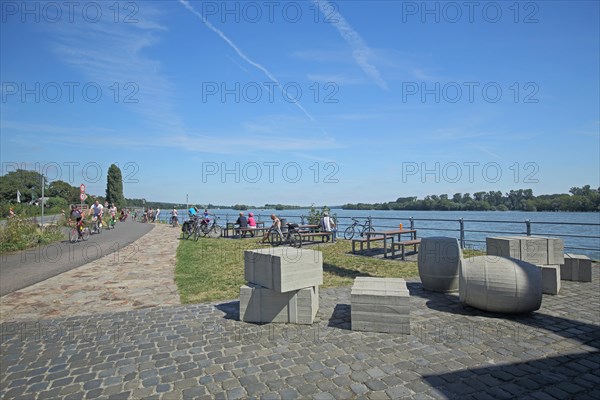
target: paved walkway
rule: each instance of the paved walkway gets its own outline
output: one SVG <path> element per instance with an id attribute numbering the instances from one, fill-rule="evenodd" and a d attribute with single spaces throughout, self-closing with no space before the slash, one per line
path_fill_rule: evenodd
<path id="1" fill-rule="evenodd" d="M 273 324 L 257 325 L 239 322 L 237 300 L 210 304 L 164 306 L 120 312 L 116 309 L 103 314 L 3 323 L 0 328 L 0 399 L 40 399 L 55 398 L 74 399 L 183 398 L 230 399 L 253 398 L 275 399 L 310 398 L 319 399 L 382 398 L 474 398 L 599 399 L 600 394 L 600 275 L 596 265 L 591 283 L 564 282 L 559 296 L 544 295 L 542 309 L 528 316 L 503 317 L 461 306 L 456 295 L 425 292 L 418 281 L 408 282 L 411 298 L 411 335 L 354 332 L 350 330 L 350 287 L 321 290 L 318 321 L 311 326 Z"/>
<path id="2" fill-rule="evenodd" d="M 23 251 L 0 256 L 1 261 L 0 268 L 0 297 L 7 294 L 45 280 L 86 264 L 101 257 L 123 249 L 123 247 L 132 243 L 147 233 L 153 228 L 154 224 L 146 224 L 130 222 L 117 223 L 117 228 L 113 230 L 105 230 L 100 234 L 91 235 L 88 241 L 71 244 L 66 240 L 32 248 Z M 64 236 L 67 237 L 67 229 Z"/>
<path id="3" fill-rule="evenodd" d="M 172 228 L 166 225 L 158 224 L 148 232 L 152 224 L 130 224 L 135 228 L 142 227 L 147 233 L 143 237 L 128 245 L 122 247 L 118 241 L 112 244 L 112 253 L 89 263 L 7 295 L 0 297 L 0 322 L 43 319 L 124 311 L 161 305 L 171 305 L 180 304 L 176 286 L 173 281 L 176 258 L 176 252 L 180 230 Z M 98 247 L 82 242 L 72 246 L 87 246 L 88 252 L 95 254 Z M 93 236 L 107 238 L 120 229 Z"/>

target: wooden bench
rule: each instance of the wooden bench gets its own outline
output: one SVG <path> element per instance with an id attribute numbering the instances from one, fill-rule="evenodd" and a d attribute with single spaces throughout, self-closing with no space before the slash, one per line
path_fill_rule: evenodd
<path id="1" fill-rule="evenodd" d="M 352 253 L 355 254 L 356 252 L 355 247 L 356 243 L 360 243 L 360 251 L 363 251 L 363 247 L 366 242 L 367 244 L 367 250 L 370 250 L 370 243 L 372 242 L 379 241 L 383 241 L 385 237 L 381 236 L 372 236 L 368 238 L 366 238 L 352 239 Z"/>
<path id="2" fill-rule="evenodd" d="M 262 227 L 258 227 L 254 228 L 234 228 L 235 235 L 239 235 L 241 237 L 239 238 L 246 237 L 246 233 L 251 232 L 249 233 L 254 234 L 256 232 L 265 232 L 269 230 L 271 228 Z M 244 236 L 241 235 L 243 234 Z"/>
<path id="3" fill-rule="evenodd" d="M 332 242 L 333 240 L 333 232 L 300 232 L 299 234 L 302 239 L 303 242 L 305 237 L 306 238 L 313 238 L 312 240 L 314 241 L 314 237 L 321 237 L 322 241 L 324 241 L 326 237 L 327 238 L 331 238 Z"/>
<path id="4" fill-rule="evenodd" d="M 415 240 L 410 240 L 398 242 L 392 244 L 392 259 L 395 255 L 395 249 L 398 248 L 401 252 L 401 259 L 405 261 L 405 247 L 408 246 L 414 246 L 414 251 L 416 252 L 417 251 L 416 246 L 421 244 L 421 239 L 413 239 Z"/>

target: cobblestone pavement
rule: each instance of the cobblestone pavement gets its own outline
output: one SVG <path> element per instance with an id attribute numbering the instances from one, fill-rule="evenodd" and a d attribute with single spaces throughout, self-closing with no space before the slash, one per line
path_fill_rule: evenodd
<path id="1" fill-rule="evenodd" d="M 528 316 L 503 317 L 461 306 L 457 296 L 423 291 L 419 281 L 408 282 L 411 298 L 411 335 L 354 332 L 350 330 L 350 287 L 322 290 L 318 321 L 311 326 L 271 324 L 257 325 L 238 322 L 238 301 L 207 304 L 169 306 L 83 316 L 4 323 L 1 327 L 0 399 L 40 399 L 215 398 L 227 399 L 254 398 L 274 399 L 311 398 L 317 399 L 382 398 L 534 398 L 539 399 L 600 398 L 600 294 L 599 269 L 595 265 L 592 283 L 564 282 L 559 296 L 544 295 L 542 309 Z"/>
<path id="2" fill-rule="evenodd" d="M 171 305 L 180 304 L 174 277 L 178 239 L 180 231 L 169 226 L 157 224 L 153 229 L 141 238 L 125 247 L 119 248 L 119 243 L 114 244 L 116 251 L 82 266 L 4 296 L 0 297 L 0 321 L 36 320 L 49 318 L 123 311 L 160 305 Z M 97 250 L 96 246 L 91 245 L 84 249 L 92 255 Z"/>

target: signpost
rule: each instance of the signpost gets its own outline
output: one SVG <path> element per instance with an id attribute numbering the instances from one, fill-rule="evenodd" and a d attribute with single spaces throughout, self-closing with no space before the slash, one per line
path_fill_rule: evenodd
<path id="1" fill-rule="evenodd" d="M 81 203 L 80 206 L 83 207 L 83 202 L 86 200 L 87 196 L 85 193 L 85 189 L 86 189 L 84 184 L 82 183 L 80 186 L 80 199 Z"/>

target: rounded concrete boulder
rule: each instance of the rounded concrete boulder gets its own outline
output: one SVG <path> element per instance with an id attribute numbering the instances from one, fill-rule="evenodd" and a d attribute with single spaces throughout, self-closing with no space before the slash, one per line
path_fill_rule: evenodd
<path id="1" fill-rule="evenodd" d="M 459 269 L 462 252 L 457 239 L 448 237 L 427 237 L 421 239 L 421 243 L 418 256 L 418 270 L 424 289 L 439 292 L 454 292 L 458 290 L 459 280 Z"/>
<path id="2" fill-rule="evenodd" d="M 516 259 L 493 256 L 479 256 L 461 260 L 460 269 L 459 295 L 461 303 L 486 311 L 502 313 L 528 313 L 539 309 L 542 301 L 542 278 L 540 269 L 535 265 Z"/>

